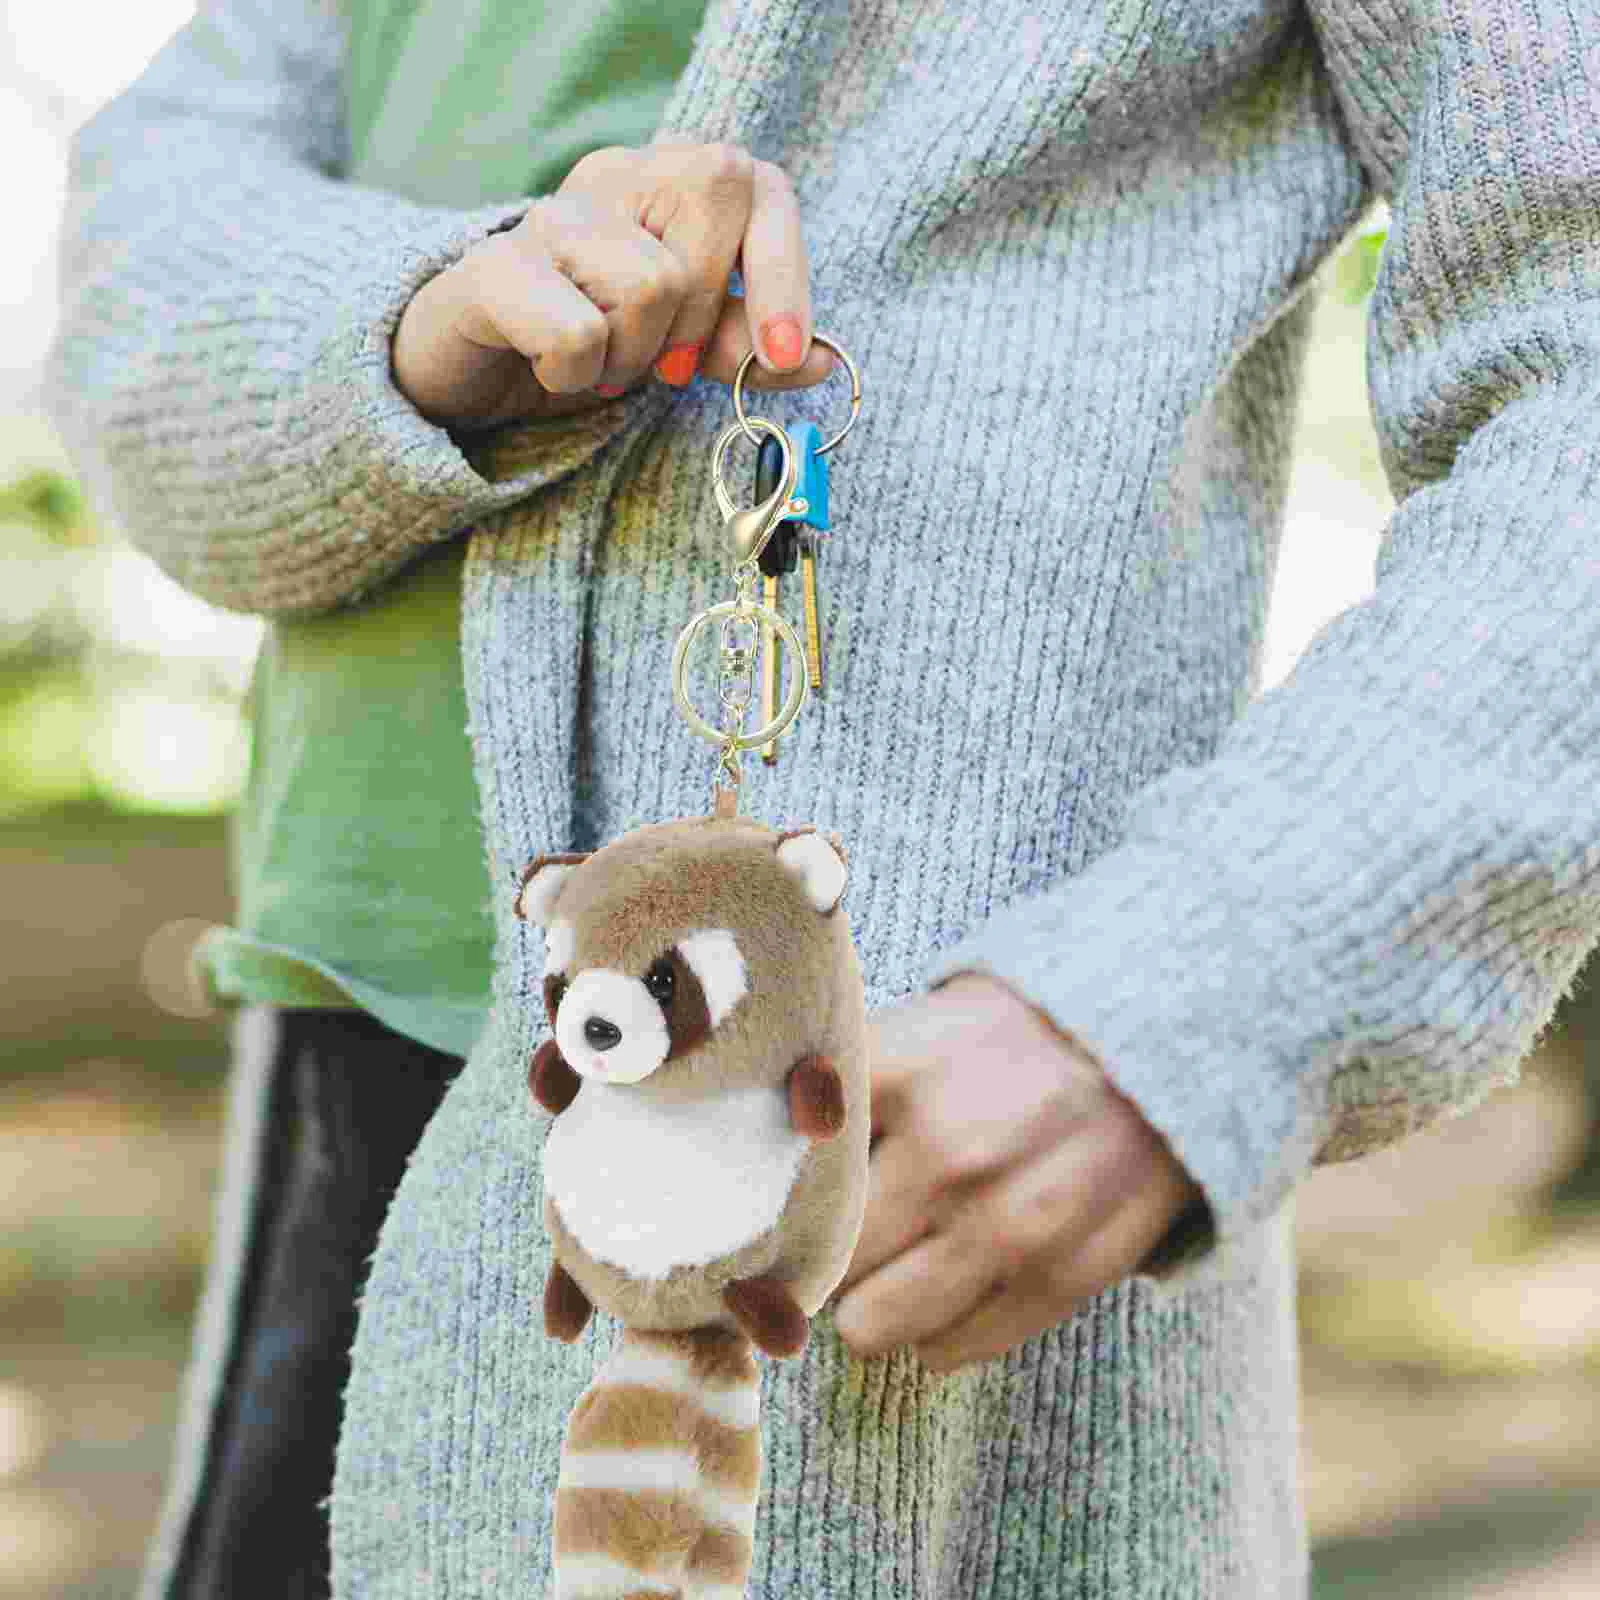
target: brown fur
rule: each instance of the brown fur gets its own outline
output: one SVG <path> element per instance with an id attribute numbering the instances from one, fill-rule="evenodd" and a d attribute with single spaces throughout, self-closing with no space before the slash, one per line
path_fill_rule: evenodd
<path id="1" fill-rule="evenodd" d="M 771 1280 L 799 1308 L 800 1336 L 795 1344 L 791 1319 L 771 1293 L 736 1291 L 734 1302 L 783 1347 L 804 1348 L 804 1320 L 822 1305 L 844 1274 L 858 1236 L 866 1198 L 869 1133 L 867 1030 L 862 976 L 841 901 L 822 914 L 810 904 L 798 879 L 776 857 L 782 835 L 748 818 L 694 817 L 639 827 L 591 855 L 559 888 L 552 914 L 574 924 L 574 971 L 595 966 L 640 973 L 679 938 L 712 920 L 735 931 L 746 965 L 750 992 L 698 1048 L 670 1059 L 632 1090 L 665 1103 L 694 1100 L 763 1082 L 779 1090 L 797 1061 L 816 1056 L 831 1064 L 840 1083 L 844 1127 L 835 1137 L 817 1139 L 806 1152 L 777 1224 L 716 1262 L 674 1269 L 661 1279 L 637 1279 L 583 1251 L 547 1192 L 543 1217 L 556 1256 L 590 1301 L 635 1330 L 666 1330 L 714 1327 L 749 1333 L 725 1292 L 747 1280 Z"/>
<path id="2" fill-rule="evenodd" d="M 766 1354 L 777 1357 L 791 1357 L 803 1351 L 808 1337 L 807 1316 L 781 1282 L 768 1276 L 738 1281 L 727 1286 L 723 1293 L 724 1302 L 750 1339 Z"/>
<path id="3" fill-rule="evenodd" d="M 547 1021 L 552 1030 L 555 1026 L 560 999 L 567 985 L 565 978 L 552 975 L 544 978 L 542 984 L 542 993 Z"/>
<path id="4" fill-rule="evenodd" d="M 522 914 L 520 909 L 522 892 L 530 881 L 542 867 L 553 864 L 572 865 L 580 863 L 588 858 L 589 852 L 572 852 L 542 854 L 534 858 L 523 871 L 519 877 L 514 905 L 518 908 L 518 915 Z"/>
<path id="5" fill-rule="evenodd" d="M 680 955 L 674 950 L 669 957 L 675 978 L 672 997 L 667 1011 L 668 1025 L 673 1042 L 669 1058 L 687 1055 L 699 1047 L 712 1032 L 711 1021 L 705 997 L 698 980 Z"/>
<path id="6" fill-rule="evenodd" d="M 684 1363 L 696 1381 L 707 1388 L 722 1391 L 758 1383 L 760 1374 L 747 1342 L 742 1336 L 722 1330 L 707 1329 L 696 1333 L 629 1331 L 628 1339 L 637 1345 L 672 1355 Z"/>
<path id="7" fill-rule="evenodd" d="M 568 1448 L 590 1450 L 632 1448 L 645 1440 L 658 1449 L 673 1445 L 692 1450 L 703 1478 L 716 1487 L 754 1499 L 759 1484 L 762 1445 L 756 1428 L 736 1428 L 705 1413 L 689 1397 L 645 1384 L 617 1382 L 587 1391 L 573 1408 L 568 1427 Z"/>
<path id="8" fill-rule="evenodd" d="M 713 1525 L 705 1529 L 689 1554 L 688 1572 L 705 1584 L 736 1585 L 742 1586 L 748 1577 L 753 1553 L 752 1542 L 748 1536 L 729 1528 Z"/>
<path id="9" fill-rule="evenodd" d="M 540 1105 L 551 1114 L 557 1114 L 566 1109 L 581 1088 L 582 1080 L 564 1059 L 554 1039 L 547 1039 L 533 1054 L 528 1079 L 530 1090 Z"/>
<path id="10" fill-rule="evenodd" d="M 604 1553 L 645 1573 L 665 1567 L 669 1573 L 677 1569 L 702 1537 L 705 1521 L 692 1495 L 670 1490 L 584 1488 L 562 1487 L 557 1489 L 554 1520 L 554 1543 L 557 1554 Z"/>
<path id="11" fill-rule="evenodd" d="M 753 1508 L 763 1468 L 759 1425 L 731 1426 L 706 1410 L 710 1394 L 760 1389 L 751 1341 L 773 1356 L 797 1355 L 807 1342 L 807 1318 L 838 1285 L 854 1248 L 865 1206 L 870 1132 L 866 1018 L 860 969 L 840 900 L 819 911 L 775 853 L 783 836 L 739 816 L 712 816 L 640 828 L 586 859 L 555 888 L 548 912 L 573 926 L 572 974 L 597 966 L 640 975 L 688 933 L 709 926 L 732 929 L 745 964 L 748 991 L 714 1029 L 695 975 L 676 957 L 667 1060 L 627 1091 L 664 1104 L 713 1107 L 718 1096 L 757 1085 L 785 1098 L 793 1128 L 809 1140 L 782 1211 L 769 1229 L 718 1260 L 641 1281 L 589 1255 L 567 1229 L 547 1188 L 543 1214 L 554 1258 L 546 1289 L 546 1329 L 574 1339 L 595 1304 L 623 1321 L 623 1340 L 667 1355 L 703 1392 L 700 1401 L 669 1386 L 627 1380 L 627 1362 L 598 1375 L 569 1418 L 562 1460 L 596 1451 L 676 1448 L 692 1456 L 698 1481 Z M 738 1528 L 707 1525 L 696 1496 L 672 1488 L 569 1486 L 556 1489 L 555 1557 L 602 1553 L 644 1575 L 630 1600 L 670 1600 L 712 1584 L 742 1590 L 752 1561 L 751 1539 Z M 540 1104 L 572 1105 L 557 1051 L 529 1079 Z M 562 998 L 554 981 L 546 983 L 547 1005 Z"/>
<path id="12" fill-rule="evenodd" d="M 702 1584 L 742 1585 L 748 1576 L 753 1551 L 748 1536 L 728 1528 L 706 1525 L 694 1498 L 674 1491 L 562 1488 L 557 1491 L 555 1511 L 555 1549 L 562 1554 L 602 1553 L 644 1572 L 682 1567 Z"/>
<path id="13" fill-rule="evenodd" d="M 588 1322 L 592 1309 L 591 1303 L 577 1283 L 558 1262 L 553 1262 L 546 1283 L 544 1297 L 544 1326 L 547 1334 L 564 1342 L 575 1342 Z"/>
<path id="14" fill-rule="evenodd" d="M 791 1121 L 795 1129 L 817 1139 L 830 1139 L 841 1131 L 845 1122 L 845 1106 L 843 1086 L 836 1071 L 823 1057 L 809 1056 L 796 1063 L 788 1078 L 788 1092 Z"/>
<path id="15" fill-rule="evenodd" d="M 830 834 L 826 837 L 842 863 L 848 867 L 848 852 L 837 834 Z M 809 833 L 817 831 L 812 825 L 781 832 L 778 836 L 778 843 Z M 824 914 L 831 914 L 837 907 L 837 903 Z"/>

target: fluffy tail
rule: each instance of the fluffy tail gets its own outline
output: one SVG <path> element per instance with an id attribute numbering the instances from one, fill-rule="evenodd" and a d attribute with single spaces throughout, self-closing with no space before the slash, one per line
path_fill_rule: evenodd
<path id="1" fill-rule="evenodd" d="M 759 1422 L 759 1371 L 748 1339 L 723 1329 L 679 1333 L 624 1331 L 616 1350 L 574 1406 L 563 1443 L 554 1515 L 554 1600 L 742 1600 L 751 1560 L 753 1527 L 763 1458 Z"/>

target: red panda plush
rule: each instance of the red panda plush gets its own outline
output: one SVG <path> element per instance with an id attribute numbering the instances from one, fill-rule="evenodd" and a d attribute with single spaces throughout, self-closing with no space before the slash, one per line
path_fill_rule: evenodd
<path id="1" fill-rule="evenodd" d="M 865 1203 L 870 1129 L 864 985 L 841 899 L 847 874 L 843 847 L 810 827 L 779 833 L 747 818 L 709 816 L 643 826 L 589 855 L 540 855 L 523 873 L 514 909 L 545 932 L 544 1007 L 553 1036 L 535 1052 L 528 1077 L 533 1099 L 553 1118 L 545 1141 L 543 1217 L 555 1257 L 543 1298 L 547 1333 L 575 1341 L 596 1306 L 625 1325 L 618 1347 L 574 1407 L 563 1443 L 554 1517 L 554 1600 L 682 1600 L 744 1593 L 761 1467 L 756 1349 L 777 1358 L 801 1352 L 811 1317 L 843 1277 L 858 1238 Z"/>

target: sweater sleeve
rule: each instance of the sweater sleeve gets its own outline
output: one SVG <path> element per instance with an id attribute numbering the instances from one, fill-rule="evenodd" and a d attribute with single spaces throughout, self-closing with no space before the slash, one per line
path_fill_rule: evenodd
<path id="1" fill-rule="evenodd" d="M 393 383 L 389 340 L 416 288 L 527 208 L 525 196 L 466 212 L 427 206 L 340 179 L 347 162 L 342 75 L 344 36 L 334 0 L 203 0 L 197 17 L 173 37 L 136 83 L 87 122 L 73 138 L 62 242 L 62 317 L 44 368 L 41 397 L 80 469 L 93 504 L 180 583 L 216 605 L 271 615 L 318 611 L 360 596 L 422 550 L 580 466 L 622 423 L 625 406 L 516 427 L 512 450 L 500 429 L 475 465 L 449 432 L 425 420 Z"/>
<path id="2" fill-rule="evenodd" d="M 1007 981 L 1089 1051 L 1168 1143 L 1205 1195 L 1200 1224 L 1144 1274 L 1171 1289 L 1219 1271 L 1232 1241 L 1276 1212 L 1311 1166 L 1388 1143 L 1509 1083 L 1600 935 L 1600 55 L 1569 8 L 1528 0 L 1313 0 L 1315 23 L 1357 153 L 1392 207 L 1392 225 L 1370 312 L 1369 392 L 1398 506 L 1381 541 L 1374 595 L 1324 626 L 1285 682 L 1252 702 L 1205 764 L 1174 769 L 1134 796 L 1119 842 L 1054 891 L 1005 908 L 939 955 L 926 976 L 934 985 L 967 968 Z"/>

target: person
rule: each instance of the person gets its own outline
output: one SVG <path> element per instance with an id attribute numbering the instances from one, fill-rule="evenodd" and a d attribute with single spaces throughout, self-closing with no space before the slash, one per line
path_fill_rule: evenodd
<path id="1" fill-rule="evenodd" d="M 75 139 L 50 402 L 99 502 L 180 581 L 217 603 L 271 617 L 235 929 L 207 952 L 215 983 L 244 1000 L 217 1264 L 203 1307 L 175 1484 L 145 1593 L 316 1592 L 406 1600 L 544 1594 L 559 1440 L 572 1404 L 616 1337 L 602 1317 L 570 1348 L 541 1335 L 540 1129 L 523 1078 L 539 1036 L 540 941 L 511 914 L 513 874 L 538 852 L 591 849 L 641 823 L 708 810 L 711 759 L 673 716 L 665 659 L 679 628 L 727 587 L 706 469 L 740 359 L 774 420 L 838 404 L 818 331 L 843 343 L 862 370 L 868 406 L 836 462 L 823 571 L 825 685 L 767 766 L 746 762 L 742 811 L 837 830 L 851 852 L 850 912 L 873 1018 L 875 1139 L 867 1217 L 851 1271 L 798 1361 L 767 1363 L 752 1593 L 903 1598 L 1303 1595 L 1309 1562 L 1297 1487 L 1292 1196 L 1310 1166 L 1392 1141 L 1508 1082 L 1600 933 L 1594 661 L 1600 636 L 1593 286 L 1600 245 L 1592 19 L 1521 0 L 1243 0 L 1231 5 L 818 6 L 803 0 L 483 9 L 215 0 Z M 1380 194 L 1394 218 L 1372 307 L 1371 396 L 1396 500 L 1372 596 L 1323 628 L 1283 686 L 1256 692 L 1314 273 Z M 356 1187 L 394 1189 L 362 1289 L 331 1493 L 331 1581 L 284 1535 L 220 1551 L 324 1484 L 245 1434 L 293 1435 L 296 1318 L 347 1299 L 366 1250 L 281 1147 L 291 1061 L 305 1093 L 337 1080 Z M 340 1236 L 308 1269 L 285 1212 Z M 786 312 L 800 338 L 766 353 L 760 336 Z M 301 1392 L 325 1419 L 329 1380 Z"/>

